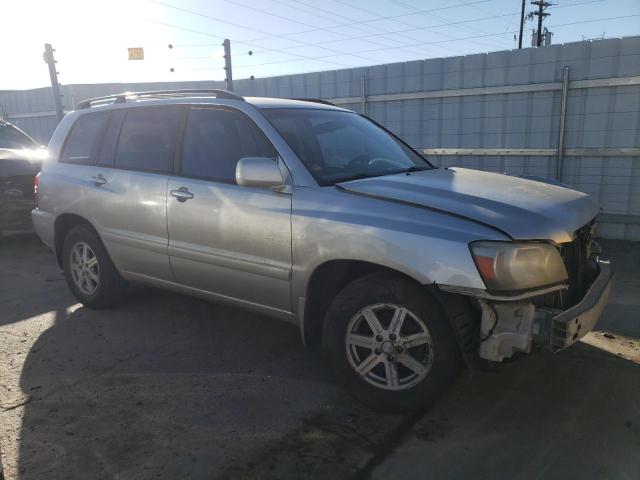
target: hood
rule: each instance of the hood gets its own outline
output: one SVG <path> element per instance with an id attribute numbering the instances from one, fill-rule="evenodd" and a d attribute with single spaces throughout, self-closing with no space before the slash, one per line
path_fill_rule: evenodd
<path id="1" fill-rule="evenodd" d="M 598 214 L 598 207 L 587 194 L 560 186 L 506 175 L 462 168 L 440 168 L 407 174 L 390 175 L 339 183 L 338 186 L 348 191 L 425 207 L 464 217 L 497 228 L 514 239 L 525 240 L 549 240 L 560 243 L 573 241 L 575 231 L 593 219 Z"/>

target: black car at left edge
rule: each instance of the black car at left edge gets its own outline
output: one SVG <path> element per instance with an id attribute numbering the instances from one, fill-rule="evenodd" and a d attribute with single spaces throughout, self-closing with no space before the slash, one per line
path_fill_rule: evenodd
<path id="1" fill-rule="evenodd" d="M 0 120 L 0 237 L 32 231 L 32 224 L 30 214 L 36 203 L 34 191 L 34 184 L 37 175 L 41 168 L 43 159 L 46 151 L 40 148 L 36 141 L 10 123 Z"/>

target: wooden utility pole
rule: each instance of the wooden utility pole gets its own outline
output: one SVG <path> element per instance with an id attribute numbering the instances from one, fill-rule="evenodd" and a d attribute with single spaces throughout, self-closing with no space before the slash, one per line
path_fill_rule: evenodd
<path id="1" fill-rule="evenodd" d="M 537 30 L 536 46 L 542 46 L 542 27 L 543 19 L 551 14 L 545 12 L 546 8 L 554 4 L 544 0 L 535 0 L 530 2 L 531 4 L 538 7 L 537 11 L 530 12 L 526 18 L 533 18 L 533 16 L 537 16 L 537 21 L 538 25 Z"/>

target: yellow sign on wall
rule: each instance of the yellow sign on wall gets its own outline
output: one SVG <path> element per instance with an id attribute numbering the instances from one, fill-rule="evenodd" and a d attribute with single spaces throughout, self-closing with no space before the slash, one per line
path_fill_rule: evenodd
<path id="1" fill-rule="evenodd" d="M 136 47 L 134 48 L 128 48 L 128 59 L 131 60 L 144 60 L 144 51 L 142 47 Z"/>

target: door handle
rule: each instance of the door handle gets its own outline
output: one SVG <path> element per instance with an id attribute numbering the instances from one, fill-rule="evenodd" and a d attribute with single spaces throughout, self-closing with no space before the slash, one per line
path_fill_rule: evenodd
<path id="1" fill-rule="evenodd" d="M 95 184 L 97 186 L 103 185 L 107 183 L 107 181 L 103 176 L 102 174 L 98 174 L 96 175 L 91 177 L 91 182 Z"/>
<path id="2" fill-rule="evenodd" d="M 186 200 L 194 198 L 194 194 L 188 191 L 189 190 L 185 187 L 180 187 L 179 189 L 170 191 L 170 195 L 175 197 L 178 201 L 183 202 L 187 201 Z"/>

